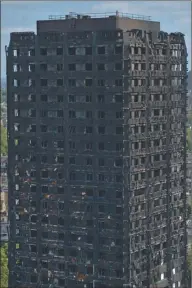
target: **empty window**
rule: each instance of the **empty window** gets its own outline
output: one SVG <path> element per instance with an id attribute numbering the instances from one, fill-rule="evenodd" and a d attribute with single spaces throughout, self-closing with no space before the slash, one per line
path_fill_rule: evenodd
<path id="1" fill-rule="evenodd" d="M 68 79 L 68 86 L 71 87 L 76 87 L 76 79 Z"/>
<path id="2" fill-rule="evenodd" d="M 88 151 L 92 151 L 92 144 L 93 143 L 89 142 L 85 144 L 85 149 Z"/>
<path id="3" fill-rule="evenodd" d="M 90 157 L 86 159 L 86 165 L 92 165 L 92 157 L 91 159 Z"/>
<path id="4" fill-rule="evenodd" d="M 72 181 L 76 180 L 76 176 L 75 172 L 70 172 L 70 180 Z"/>
<path id="5" fill-rule="evenodd" d="M 116 143 L 116 151 L 122 151 L 123 149 L 123 143 Z"/>
<path id="6" fill-rule="evenodd" d="M 98 118 L 100 119 L 104 119 L 105 117 L 105 112 L 103 111 L 98 111 Z"/>
<path id="7" fill-rule="evenodd" d="M 45 170 L 41 172 L 41 177 L 44 178 L 48 178 L 48 172 L 49 171 Z"/>
<path id="8" fill-rule="evenodd" d="M 76 118 L 76 112 L 74 110 L 70 110 L 69 113 L 69 118 Z"/>
<path id="9" fill-rule="evenodd" d="M 91 119 L 92 117 L 92 111 L 86 111 L 86 117 L 87 119 Z"/>
<path id="10" fill-rule="evenodd" d="M 104 46 L 101 46 L 97 47 L 97 54 L 102 55 L 104 55 L 106 51 L 106 47 Z"/>
<path id="11" fill-rule="evenodd" d="M 123 47 L 121 46 L 117 46 L 116 44 L 115 49 L 115 54 L 122 54 L 123 50 Z"/>
<path id="12" fill-rule="evenodd" d="M 75 158 L 76 157 L 69 157 L 69 164 L 75 165 L 74 164 L 76 163 Z"/>
<path id="13" fill-rule="evenodd" d="M 40 48 L 40 55 L 42 56 L 46 56 L 47 54 L 47 48 Z"/>
<path id="14" fill-rule="evenodd" d="M 98 180 L 101 182 L 105 181 L 105 175 L 101 173 L 98 175 Z"/>
<path id="15" fill-rule="evenodd" d="M 74 63 L 70 63 L 72 64 L 68 64 L 68 70 L 71 71 L 76 71 L 76 64 Z"/>
<path id="16" fill-rule="evenodd" d="M 92 47 L 85 47 L 85 55 L 92 55 Z"/>
<path id="17" fill-rule="evenodd" d="M 47 163 L 47 159 L 48 160 L 46 155 L 42 155 L 41 158 L 41 163 Z"/>
<path id="18" fill-rule="evenodd" d="M 57 112 L 57 116 L 58 118 L 63 117 L 63 110 L 58 110 Z"/>
<path id="19" fill-rule="evenodd" d="M 116 79 L 115 81 L 115 85 L 116 87 L 120 87 L 123 86 L 123 80 L 121 79 Z"/>
<path id="20" fill-rule="evenodd" d="M 47 95 L 41 95 L 40 98 L 42 102 L 47 102 L 48 100 L 48 99 Z"/>
<path id="21" fill-rule="evenodd" d="M 98 129 L 98 133 L 101 134 L 105 134 L 105 126 L 99 126 Z"/>
<path id="22" fill-rule="evenodd" d="M 92 101 L 92 96 L 90 95 L 86 95 L 86 103 L 91 103 Z"/>
<path id="23" fill-rule="evenodd" d="M 58 87 L 63 86 L 63 79 L 57 79 L 57 85 Z"/>
<path id="24" fill-rule="evenodd" d="M 104 197 L 106 192 L 104 191 L 106 190 L 99 190 L 99 197 Z"/>
<path id="25" fill-rule="evenodd" d="M 119 158 L 115 160 L 115 166 L 120 167 L 123 165 L 123 160 L 120 158 Z"/>
<path id="26" fill-rule="evenodd" d="M 85 86 L 87 87 L 91 87 L 93 83 L 93 82 L 92 78 L 88 78 L 90 79 L 85 79 Z"/>
<path id="27" fill-rule="evenodd" d="M 71 103 L 75 103 L 76 102 L 76 98 L 75 95 L 68 95 L 68 102 Z"/>
<path id="28" fill-rule="evenodd" d="M 98 149 L 101 151 L 103 151 L 105 148 L 104 142 L 99 142 L 98 145 Z"/>
<path id="29" fill-rule="evenodd" d="M 92 71 L 92 63 L 86 63 L 85 66 L 85 70 L 88 71 Z"/>
<path id="30" fill-rule="evenodd" d="M 116 111 L 116 119 L 122 119 L 123 117 L 123 112 L 122 111 L 118 111 L 117 113 Z"/>
<path id="31" fill-rule="evenodd" d="M 115 70 L 118 71 L 122 70 L 122 63 L 115 63 Z"/>
<path id="32" fill-rule="evenodd" d="M 43 148 L 47 148 L 48 146 L 48 141 L 47 140 L 43 140 L 41 143 L 41 147 Z"/>
<path id="33" fill-rule="evenodd" d="M 86 134 L 91 134 L 93 132 L 93 128 L 91 126 L 87 126 L 85 129 Z"/>
<path id="34" fill-rule="evenodd" d="M 64 194 L 64 187 L 60 186 L 58 187 L 57 188 L 57 193 L 60 194 Z"/>
<path id="35" fill-rule="evenodd" d="M 56 55 L 63 55 L 63 48 L 61 47 L 57 47 L 56 51 Z"/>
<path id="36" fill-rule="evenodd" d="M 41 79 L 40 81 L 40 85 L 44 87 L 48 85 L 48 80 L 46 79 Z"/>
<path id="37" fill-rule="evenodd" d="M 101 167 L 103 167 L 105 164 L 104 158 L 99 158 L 98 161 L 98 165 Z"/>
<path id="38" fill-rule="evenodd" d="M 98 103 L 104 103 L 105 98 L 104 95 L 98 95 L 97 98 Z"/>
<path id="39" fill-rule="evenodd" d="M 97 70 L 100 71 L 105 71 L 105 64 L 104 63 L 100 63 L 98 64 L 97 65 Z"/>
<path id="40" fill-rule="evenodd" d="M 92 181 L 93 179 L 93 174 L 91 173 L 87 173 L 86 176 L 86 180 L 88 181 Z"/>
<path id="41" fill-rule="evenodd" d="M 71 55 L 76 55 L 76 48 L 74 47 L 69 47 L 68 50 L 68 54 Z"/>
<path id="42" fill-rule="evenodd" d="M 100 79 L 97 81 L 97 85 L 100 87 L 104 87 L 105 85 L 105 80 L 104 79 Z"/>
<path id="43" fill-rule="evenodd" d="M 63 71 L 63 64 L 59 63 L 58 65 L 57 63 L 57 71 Z"/>
<path id="44" fill-rule="evenodd" d="M 115 102 L 118 103 L 122 103 L 123 101 L 123 95 L 119 94 L 116 94 L 115 97 Z"/>
<path id="45" fill-rule="evenodd" d="M 45 63 L 41 63 L 40 66 L 40 71 L 47 71 L 47 64 Z"/>
<path id="46" fill-rule="evenodd" d="M 121 135 L 123 134 L 123 127 L 116 127 L 116 134 Z"/>
<path id="47" fill-rule="evenodd" d="M 120 183 L 121 182 L 122 184 L 122 175 L 116 175 L 115 178 L 115 182 Z"/>

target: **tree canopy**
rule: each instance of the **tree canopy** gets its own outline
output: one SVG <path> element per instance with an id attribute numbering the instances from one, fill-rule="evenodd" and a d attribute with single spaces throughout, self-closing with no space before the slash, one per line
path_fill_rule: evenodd
<path id="1" fill-rule="evenodd" d="M 1 125 L 0 124 L 0 128 L 1 132 L 0 130 L 1 136 L 1 155 L 5 156 L 5 154 L 6 156 L 8 151 L 7 142 L 7 129 Z"/>
<path id="2" fill-rule="evenodd" d="M 7 256 L 8 252 L 8 246 L 9 245 L 5 244 L 0 247 L 0 268 L 1 272 L 0 283 L 0 287 L 7 288 L 8 286 L 8 254 Z"/>

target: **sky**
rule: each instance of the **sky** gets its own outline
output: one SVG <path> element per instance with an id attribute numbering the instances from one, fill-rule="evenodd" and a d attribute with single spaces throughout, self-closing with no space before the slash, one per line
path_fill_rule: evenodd
<path id="1" fill-rule="evenodd" d="M 70 12 L 83 13 L 87 14 L 92 13 L 108 13 L 117 11 L 125 13 L 142 14 L 140 15 L 151 16 L 152 20 L 161 22 L 161 30 L 168 32 L 180 32 L 184 33 L 188 50 L 188 69 L 191 70 L 191 5 L 192 1 L 179 0 L 181 1 L 101 1 L 45 1 L 2 1 L 1 4 L 1 78 L 5 78 L 6 72 L 5 46 L 9 44 L 10 34 L 11 32 L 36 31 L 36 20 L 44 20 L 48 19 L 49 15 L 65 15 Z"/>

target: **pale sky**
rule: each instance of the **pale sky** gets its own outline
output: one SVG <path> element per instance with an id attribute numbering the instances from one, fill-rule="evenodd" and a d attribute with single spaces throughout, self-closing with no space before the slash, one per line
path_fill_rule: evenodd
<path id="1" fill-rule="evenodd" d="M 104 2 L 96 1 L 29 1 L 2 1 L 1 4 L 1 77 L 5 77 L 6 73 L 5 68 L 5 45 L 9 45 L 10 32 L 36 31 L 36 20 L 47 20 L 49 15 L 64 15 L 70 12 L 83 13 L 87 14 L 90 13 L 106 13 L 118 11 L 125 13 L 141 14 L 147 16 L 151 16 L 152 20 L 161 22 L 161 30 L 168 32 L 180 32 L 184 33 L 188 50 L 188 68 L 191 69 L 191 1 L 178 1 L 102 1 Z"/>

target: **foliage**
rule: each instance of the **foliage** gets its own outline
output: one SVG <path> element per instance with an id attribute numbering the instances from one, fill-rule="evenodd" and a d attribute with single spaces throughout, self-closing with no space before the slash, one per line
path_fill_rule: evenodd
<path id="1" fill-rule="evenodd" d="M 0 287 L 7 288 L 8 286 L 8 246 L 7 244 L 0 246 L 0 270 L 1 274 L 0 283 Z"/>
<path id="2" fill-rule="evenodd" d="M 1 103 L 4 102 L 8 101 L 5 99 L 7 98 L 6 94 L 7 94 L 5 89 L 2 89 L 1 92 L 1 99 L 0 97 Z"/>
<path id="3" fill-rule="evenodd" d="M 187 146 L 188 150 L 192 152 L 192 129 L 191 128 L 187 128 Z"/>
<path id="4" fill-rule="evenodd" d="M 6 155 L 7 155 L 8 148 L 7 145 L 7 129 L 1 125 L 0 127 L 1 139 L 1 155 L 5 156 Z"/>

